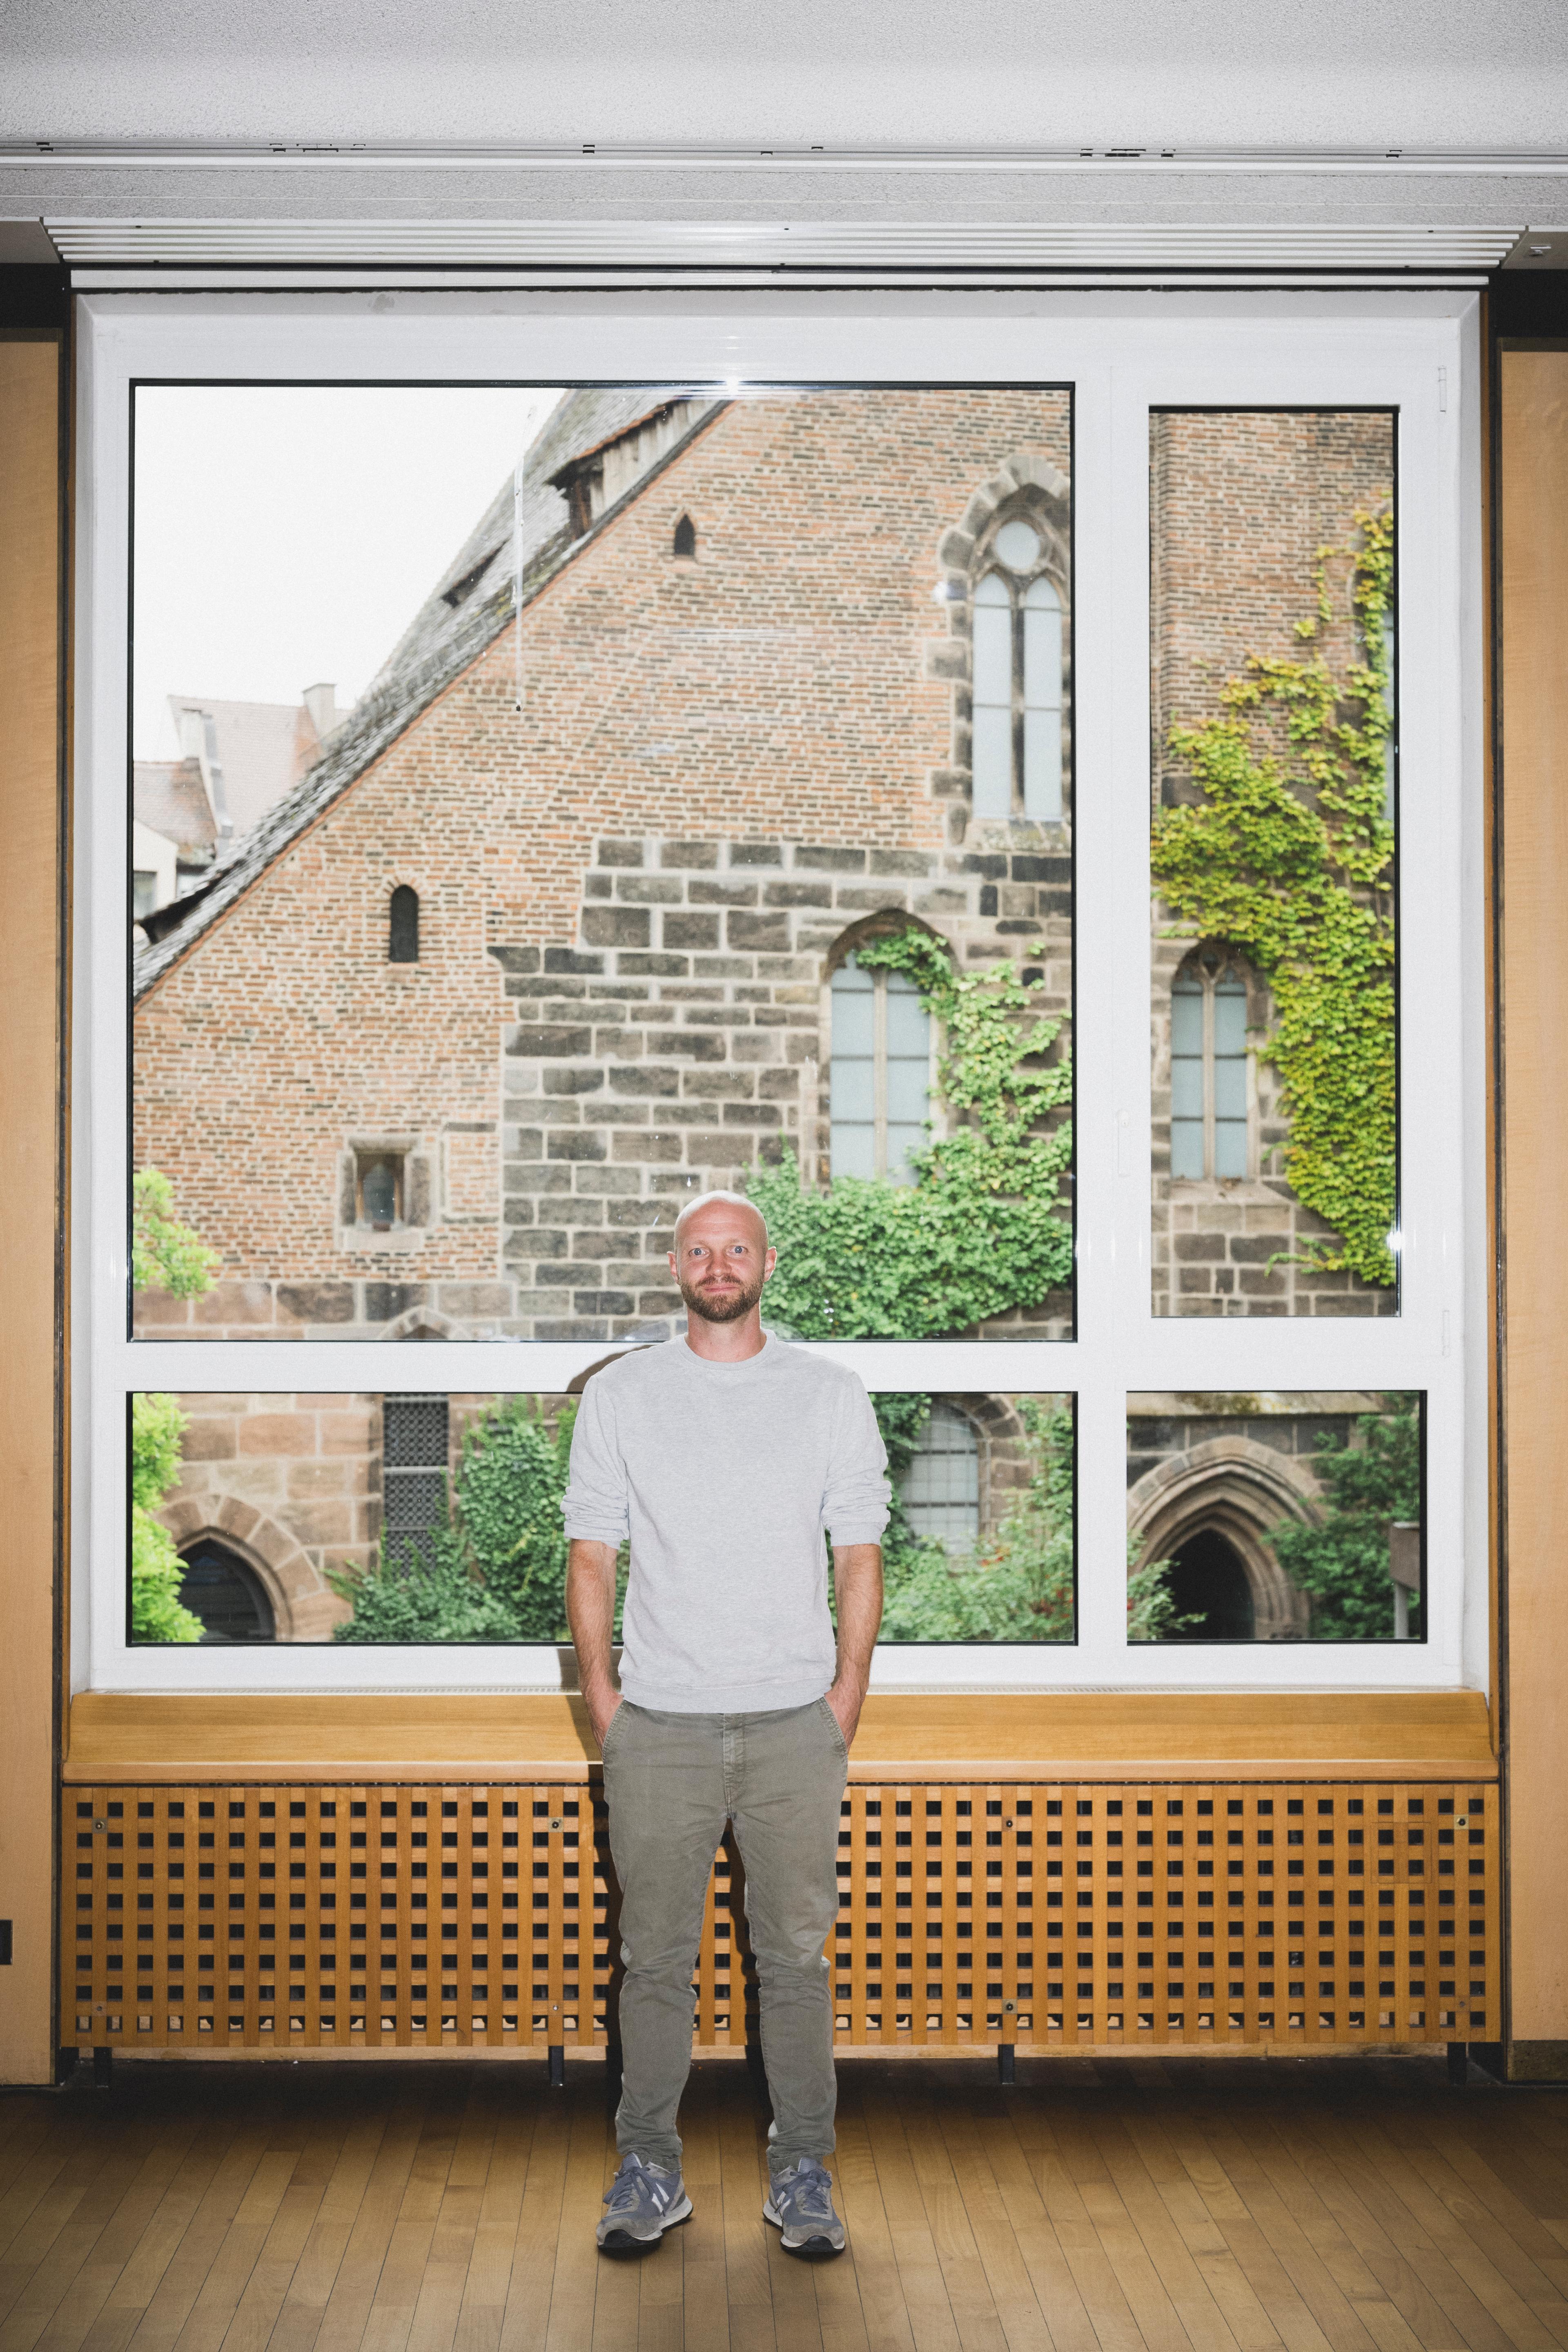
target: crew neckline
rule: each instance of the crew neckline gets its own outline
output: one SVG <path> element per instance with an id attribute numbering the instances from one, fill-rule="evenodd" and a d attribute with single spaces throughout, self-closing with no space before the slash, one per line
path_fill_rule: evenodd
<path id="1" fill-rule="evenodd" d="M 672 1344 L 678 1347 L 682 1357 L 702 1376 L 730 1380 L 758 1373 L 771 1363 L 781 1360 L 784 1346 L 764 1328 L 763 1348 L 752 1355 L 735 1362 L 726 1362 L 703 1357 L 689 1346 L 683 1335 Z"/>

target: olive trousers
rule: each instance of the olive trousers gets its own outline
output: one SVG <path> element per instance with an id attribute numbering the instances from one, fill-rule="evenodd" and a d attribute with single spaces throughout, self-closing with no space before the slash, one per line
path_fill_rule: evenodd
<path id="1" fill-rule="evenodd" d="M 616 2122 L 618 2149 L 661 2167 L 680 2167 L 677 2114 L 692 2057 L 693 1978 L 710 1872 L 727 1823 L 731 1824 L 745 1874 L 745 1914 L 759 1980 L 762 2046 L 774 2119 L 768 2157 L 775 2172 L 809 2156 L 824 2161 L 835 2146 L 836 2083 L 827 1943 L 837 1916 L 837 1853 L 848 1756 L 837 1720 L 825 1699 L 791 1709 L 731 1715 L 664 1712 L 622 1701 L 607 1730 L 603 1759 L 611 1852 L 620 1887 L 622 2093 Z M 744 1995 L 737 1979 L 732 2014 L 740 2015 Z"/>

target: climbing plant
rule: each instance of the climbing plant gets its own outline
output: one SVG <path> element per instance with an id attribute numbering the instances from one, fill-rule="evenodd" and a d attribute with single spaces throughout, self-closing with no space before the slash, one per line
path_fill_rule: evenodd
<path id="1" fill-rule="evenodd" d="M 1279 1019 L 1258 1050 L 1278 1070 L 1289 1131 L 1283 1169 L 1298 1198 L 1333 1230 L 1298 1258 L 1321 1271 L 1348 1270 L 1371 1286 L 1391 1286 L 1396 1180 L 1394 866 L 1394 837 L 1384 810 L 1390 711 L 1388 631 L 1394 554 L 1391 512 L 1358 509 L 1354 543 L 1318 551 L 1316 611 L 1295 625 L 1306 647 L 1336 615 L 1329 566 L 1343 558 L 1359 653 L 1336 676 L 1320 648 L 1297 660 L 1253 656 L 1220 692 L 1221 713 L 1199 727 L 1173 727 L 1169 742 L 1201 792 L 1197 804 L 1161 809 L 1153 823 L 1152 868 L 1156 889 L 1187 929 L 1240 948 L 1270 986 Z"/>
<path id="2" fill-rule="evenodd" d="M 1022 977 L 1011 961 L 973 974 L 958 971 L 943 941 L 910 928 L 864 942 L 855 952 L 860 966 L 905 971 L 945 1034 L 936 1091 L 957 1118 L 951 1130 L 912 1155 L 914 1184 L 839 1176 L 824 1193 L 805 1188 L 795 1154 L 753 1172 L 748 1189 L 765 1216 L 780 1261 L 766 1295 L 769 1318 L 807 1339 L 931 1338 L 958 1331 L 1014 1307 L 1035 1306 L 1071 1276 L 1072 1238 L 1059 1188 L 1071 1157 L 1071 1064 L 1065 1047 L 1051 1060 L 1065 1022 L 1037 1011 L 1038 979 Z"/>

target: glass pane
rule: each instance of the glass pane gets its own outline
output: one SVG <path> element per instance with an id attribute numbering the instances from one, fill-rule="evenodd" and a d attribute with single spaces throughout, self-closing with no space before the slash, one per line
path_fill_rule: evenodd
<path id="1" fill-rule="evenodd" d="M 1071 1331 L 1071 855 L 1056 764 L 1071 732 L 1049 635 L 1070 608 L 1071 394 L 1055 388 L 306 387 L 145 384 L 136 392 L 133 696 L 133 1113 L 138 1336 L 162 1339 L 568 1340 L 590 1346 L 668 1338 L 679 1321 L 664 1257 L 680 1202 L 709 1188 L 748 1189 L 777 1229 L 782 1320 L 809 1338 L 1058 1337 Z M 929 1244 L 868 1292 L 842 1242 L 868 1214 L 837 1185 L 904 1186 L 927 1107 L 903 1058 L 921 1063 L 943 1136 L 976 1139 L 922 1167 Z M 1047 678 L 1026 745 L 1012 597 L 1047 570 L 1060 613 L 1037 607 Z M 880 974 L 884 1067 L 869 1095 L 839 1065 L 875 1053 L 871 971 Z"/>
<path id="2" fill-rule="evenodd" d="M 890 1058 L 913 1057 L 923 1064 L 929 1056 L 930 1044 L 929 1018 L 914 982 L 902 972 L 891 971 L 887 975 L 887 1046 Z"/>
<path id="3" fill-rule="evenodd" d="M 1152 1306 L 1163 1316 L 1377 1316 L 1398 1312 L 1393 617 L 1395 473 L 1394 418 L 1385 412 L 1164 412 L 1151 418 L 1153 966 Z M 1213 993 L 1206 1050 L 1180 971 L 1203 972 Z M 1206 1152 L 1198 1125 L 1201 1100 L 1215 1121 Z M 1181 1064 L 1191 1056 L 1202 1069 L 1202 1097 Z"/>
<path id="4" fill-rule="evenodd" d="M 1130 1639 L 1188 1643 L 1425 1640 L 1423 1397 L 1414 1392 L 1137 1393 L 1127 1401 Z"/>
<path id="5" fill-rule="evenodd" d="M 990 820 L 1006 819 L 1012 813 L 1013 715 L 1010 706 L 983 708 L 976 704 L 973 719 L 973 802 L 975 817 Z"/>
<path id="6" fill-rule="evenodd" d="M 578 1398 L 559 1394 L 419 1396 L 187 1392 L 132 1398 L 132 1642 L 180 1651 L 222 1643 L 565 1643 L 565 1550 L 561 1511 Z M 888 1600 L 883 1642 L 1051 1642 L 1075 1638 L 1072 1400 L 1057 1394 L 879 1392 L 872 1398 L 887 1451 L 894 1501 L 884 1546 Z M 447 1451 L 438 1466 L 401 1467 L 395 1457 L 411 1449 L 427 1456 L 439 1427 Z M 622 1555 L 621 1591 L 636 1565 Z"/>

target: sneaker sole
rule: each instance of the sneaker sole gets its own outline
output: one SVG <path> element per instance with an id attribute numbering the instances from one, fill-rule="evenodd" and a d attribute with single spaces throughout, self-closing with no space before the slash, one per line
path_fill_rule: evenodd
<path id="1" fill-rule="evenodd" d="M 801 2259 L 819 2261 L 836 2258 L 846 2251 L 846 2242 L 836 2242 L 826 2235 L 793 2239 L 784 2230 L 781 2219 L 770 2198 L 763 2207 L 763 2220 L 781 2229 L 781 2245 L 784 2250 Z"/>
<path id="2" fill-rule="evenodd" d="M 651 2236 L 636 2236 L 623 2229 L 614 2229 L 598 2240 L 598 2252 L 615 2256 L 635 2255 L 647 2252 L 658 2244 L 665 2231 L 691 2216 L 693 2209 L 689 2197 L 683 2193 L 680 2203 L 661 2219 L 658 2231 Z"/>

